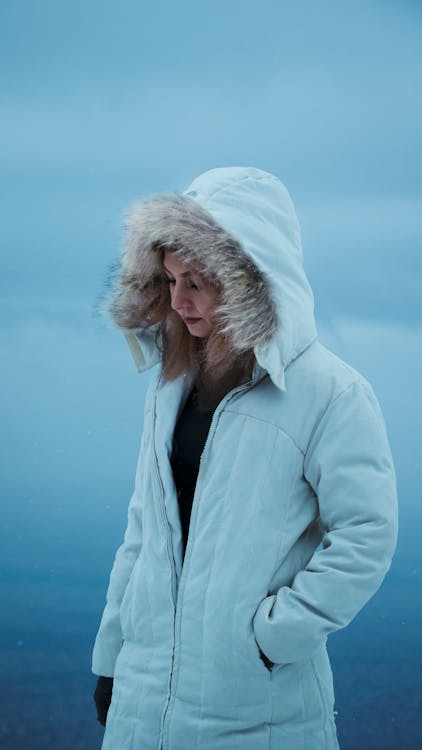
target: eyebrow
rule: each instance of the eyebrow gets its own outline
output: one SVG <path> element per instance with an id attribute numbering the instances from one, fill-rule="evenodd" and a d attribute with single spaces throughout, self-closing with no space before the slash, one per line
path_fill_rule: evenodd
<path id="1" fill-rule="evenodd" d="M 181 278 L 182 277 L 190 276 L 192 272 L 188 271 L 180 274 Z M 164 267 L 165 271 L 171 275 L 173 275 L 170 270 L 165 267 L 165 264 Z"/>

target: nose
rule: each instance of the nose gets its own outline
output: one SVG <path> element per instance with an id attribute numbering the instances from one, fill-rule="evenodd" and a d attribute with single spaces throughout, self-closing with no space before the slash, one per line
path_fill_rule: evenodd
<path id="1" fill-rule="evenodd" d="M 191 302 L 187 290 L 177 286 L 177 284 L 171 288 L 171 306 L 173 310 L 178 311 L 185 309 L 189 311 L 191 306 Z"/>

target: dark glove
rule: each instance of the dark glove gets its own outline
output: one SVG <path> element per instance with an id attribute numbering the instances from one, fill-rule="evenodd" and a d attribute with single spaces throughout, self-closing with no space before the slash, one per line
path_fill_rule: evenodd
<path id="1" fill-rule="evenodd" d="M 270 660 L 259 647 L 259 651 L 261 660 L 262 660 L 269 671 L 271 671 L 275 663 Z"/>
<path id="2" fill-rule="evenodd" d="M 94 698 L 97 712 L 97 720 L 105 727 L 108 710 L 111 702 L 113 685 L 113 678 L 111 677 L 99 676 L 94 694 Z"/>

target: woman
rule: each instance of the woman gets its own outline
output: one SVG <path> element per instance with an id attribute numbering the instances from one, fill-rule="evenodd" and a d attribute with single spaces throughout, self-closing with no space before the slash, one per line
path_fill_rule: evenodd
<path id="1" fill-rule="evenodd" d="M 160 194 L 144 200 L 131 214 L 118 287 L 111 298 L 111 314 L 125 333 L 140 371 L 159 364 L 146 396 L 143 436 L 124 541 L 116 554 L 103 615 L 93 652 L 93 671 L 99 678 L 95 695 L 99 720 L 107 723 L 102 750 L 332 750 L 337 747 L 332 674 L 326 648 L 327 635 L 347 625 L 379 587 L 391 563 L 397 536 L 397 508 L 395 475 L 382 413 L 368 381 L 318 342 L 313 312 L 313 295 L 303 269 L 299 224 L 288 192 L 275 176 L 254 168 L 220 168 L 199 175 L 184 194 Z"/>

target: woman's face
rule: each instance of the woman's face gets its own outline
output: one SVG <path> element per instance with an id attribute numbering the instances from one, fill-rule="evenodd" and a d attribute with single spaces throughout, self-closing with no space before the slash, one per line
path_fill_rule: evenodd
<path id="1" fill-rule="evenodd" d="M 218 292 L 216 288 L 197 273 L 191 270 L 173 253 L 165 250 L 164 257 L 164 270 L 169 283 L 171 307 L 183 320 L 191 335 L 203 338 L 207 336 L 213 328 L 213 313 L 219 302 Z"/>

